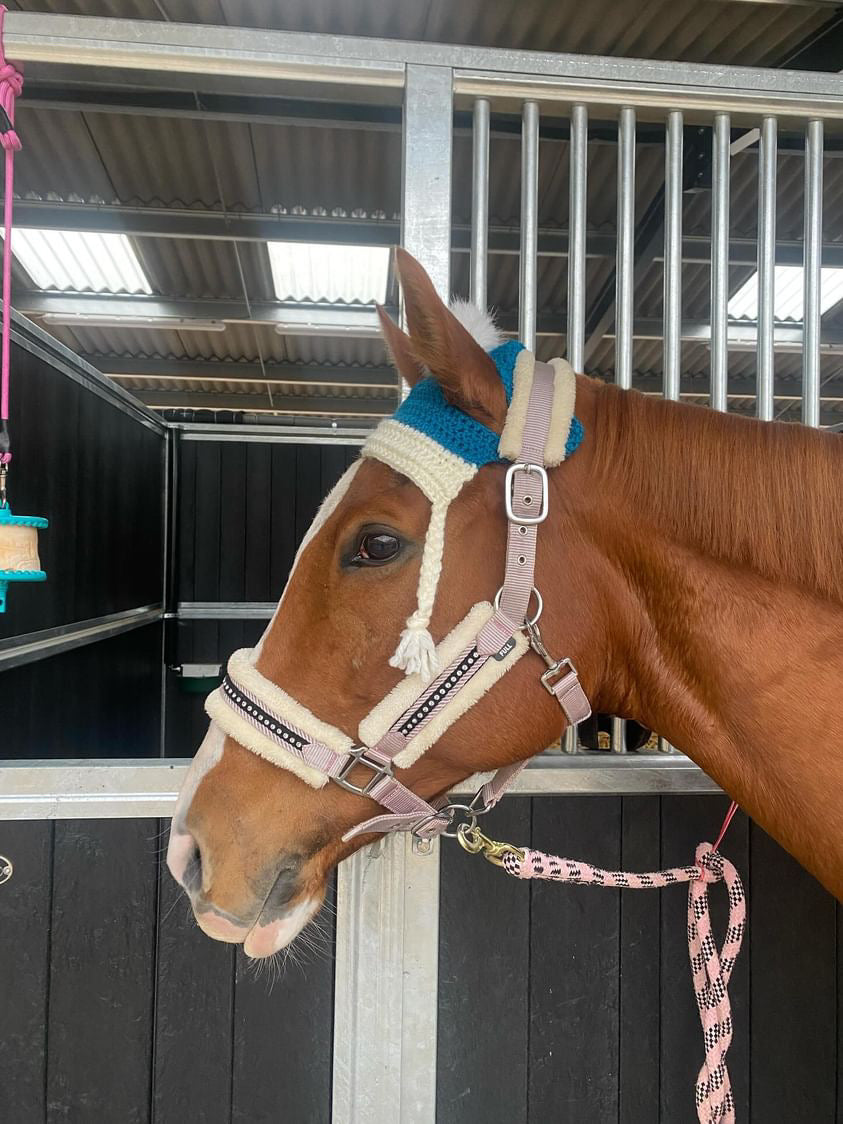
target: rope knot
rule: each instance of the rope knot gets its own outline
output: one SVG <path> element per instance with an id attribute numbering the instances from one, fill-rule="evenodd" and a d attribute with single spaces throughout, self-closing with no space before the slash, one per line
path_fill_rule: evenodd
<path id="1" fill-rule="evenodd" d="M 695 857 L 695 863 L 699 871 L 698 881 L 707 884 L 715 884 L 723 879 L 724 875 L 722 858 L 718 852 L 714 851 L 710 843 L 702 843 L 697 846 Z"/>
<path id="2" fill-rule="evenodd" d="M 23 85 L 23 74 L 15 65 L 7 60 L 4 60 L 0 66 L 0 83 L 5 82 L 10 86 L 14 95 L 16 96 L 20 95 Z"/>

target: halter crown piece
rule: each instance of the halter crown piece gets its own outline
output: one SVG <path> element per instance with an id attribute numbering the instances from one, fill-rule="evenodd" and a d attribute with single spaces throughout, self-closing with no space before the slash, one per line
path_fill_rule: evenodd
<path id="1" fill-rule="evenodd" d="M 489 351 L 503 384 L 509 409 L 501 436 L 448 403 L 435 379 L 428 377 L 419 381 L 393 416 L 380 424 L 364 445 L 361 456 L 379 460 L 412 481 L 431 502 L 431 514 L 422 554 L 415 610 L 407 620 L 390 663 L 406 675 L 360 722 L 357 742 L 307 709 L 256 669 L 259 648 L 233 653 L 222 685 L 207 699 L 206 710 L 213 721 L 242 745 L 319 789 L 331 780 L 350 791 L 371 797 L 387 811 L 351 829 L 345 838 L 371 831 L 409 830 L 426 839 L 448 830 L 456 813 L 444 798 L 430 804 L 396 779 L 393 769 L 410 767 L 532 647 L 548 666 L 539 679 L 574 726 L 590 715 L 590 707 L 570 659 L 554 660 L 543 645 L 537 625 L 542 600 L 533 586 L 538 527 L 547 516 L 549 498 L 547 469 L 556 467 L 579 447 L 584 430 L 574 415 L 576 378 L 568 363 L 560 359 L 541 364 L 519 342 L 507 342 Z M 481 601 L 437 644 L 428 632 L 442 566 L 447 514 L 451 502 L 484 465 L 509 461 L 503 500 L 508 523 L 506 572 L 494 605 Z M 524 762 L 502 769 L 477 793 L 472 814 L 492 807 L 523 766 Z M 298 555 L 341 501 L 361 460 L 350 467 L 323 504 Z M 359 764 L 372 771 L 365 783 L 353 783 L 349 774 Z M 528 620 L 528 608 L 534 592 L 540 609 Z"/>

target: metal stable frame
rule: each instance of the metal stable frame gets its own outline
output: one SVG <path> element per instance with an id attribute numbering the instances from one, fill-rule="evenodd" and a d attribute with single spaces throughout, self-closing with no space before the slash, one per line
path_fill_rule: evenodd
<path id="1" fill-rule="evenodd" d="M 758 331 L 742 331 L 742 344 L 758 348 L 758 416 L 770 419 L 773 409 L 774 300 L 777 121 L 805 131 L 805 314 L 803 331 L 792 330 L 793 342 L 804 345 L 803 421 L 819 424 L 820 281 L 824 126 L 843 122 L 843 79 L 835 75 L 628 60 L 204 26 L 10 12 L 6 17 L 6 47 L 11 58 L 54 65 L 126 69 L 189 84 L 194 76 L 332 84 L 403 92 L 403 169 L 401 242 L 424 264 L 443 297 L 449 292 L 453 113 L 455 106 L 473 112 L 473 219 L 470 240 L 472 297 L 484 303 L 487 287 L 489 143 L 491 110 L 522 113 L 522 211 L 520 229 L 520 336 L 532 348 L 537 334 L 538 175 L 540 115 L 547 104 L 570 118 L 570 228 L 556 251 L 568 253 L 567 357 L 581 370 L 584 356 L 586 254 L 595 237 L 586 230 L 588 118 L 594 107 L 617 113 L 619 122 L 615 326 L 617 382 L 629 387 L 632 375 L 636 130 L 642 120 L 665 126 L 665 297 L 663 394 L 677 400 L 680 390 L 681 305 L 683 127 L 688 123 L 713 124 L 712 323 L 692 329 L 711 342 L 710 405 L 727 409 L 729 216 L 730 139 L 732 126 L 760 127 L 758 268 L 761 277 Z M 355 856 L 340 866 L 337 930 L 333 1120 L 416 1124 L 435 1119 L 439 864 L 438 843 L 424 852 L 403 835 Z M 46 762 L 6 764 L 0 773 L 0 817 L 168 816 L 186 763 L 160 760 L 137 762 Z M 680 754 L 650 756 L 554 757 L 527 769 L 514 791 L 526 794 L 715 792 L 717 787 Z M 223 433 L 207 426 L 181 426 L 181 440 L 324 441 L 360 442 L 361 433 L 240 426 Z M 270 606 L 180 605 L 182 617 L 266 616 Z M 60 649 L 62 636 L 20 638 L 22 655 L 43 640 L 45 656 Z M 123 395 L 120 407 L 140 415 L 145 424 L 160 424 Z M 613 749 L 623 750 L 623 723 L 613 723 Z M 116 623 L 82 622 L 91 635 Z M 104 393 L 102 377 L 90 372 L 96 393 Z M 67 363 L 79 376 L 79 360 L 67 353 Z M 0 651 L 8 666 L 13 643 Z M 50 362 L 60 346 L 49 340 Z"/>

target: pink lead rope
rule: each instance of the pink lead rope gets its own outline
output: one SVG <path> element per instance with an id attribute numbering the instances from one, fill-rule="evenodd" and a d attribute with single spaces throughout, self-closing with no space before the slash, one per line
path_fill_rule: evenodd
<path id="1" fill-rule="evenodd" d="M 0 464 L 7 465 L 11 459 L 8 431 L 9 406 L 10 324 L 11 296 L 11 237 L 13 205 L 14 154 L 21 149 L 21 143 L 14 127 L 16 98 L 20 95 L 23 85 L 23 76 L 19 69 L 6 60 L 3 42 L 3 22 L 7 9 L 0 4 L 0 143 L 5 153 L 3 276 L 2 301 L 2 360 L 0 364 L 0 442 Z"/>
<path id="2" fill-rule="evenodd" d="M 630 873 L 604 870 L 586 863 L 530 850 L 507 849 L 501 852 L 500 863 L 509 874 L 522 879 L 535 878 L 589 885 L 635 889 L 662 888 L 675 884 L 688 883 L 688 944 L 693 983 L 704 1036 L 705 1059 L 696 1082 L 695 1097 L 699 1124 L 735 1124 L 735 1108 L 726 1058 L 733 1032 L 728 985 L 741 945 L 746 921 L 746 904 L 741 880 L 734 866 L 717 851 L 738 807 L 733 801 L 715 844 L 702 843 L 696 848 L 695 865 L 647 873 Z M 711 927 L 707 885 L 724 881 L 728 893 L 729 919 L 722 947 L 718 950 Z"/>

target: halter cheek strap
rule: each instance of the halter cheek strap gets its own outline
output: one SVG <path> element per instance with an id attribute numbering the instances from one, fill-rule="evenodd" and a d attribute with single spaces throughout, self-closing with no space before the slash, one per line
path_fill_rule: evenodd
<path id="1" fill-rule="evenodd" d="M 223 730 L 247 748 L 318 788 L 330 781 L 380 804 L 386 811 L 350 829 L 345 840 L 364 833 L 408 830 L 425 839 L 449 831 L 456 811 L 445 798 L 429 803 L 395 777 L 395 768 L 407 767 L 531 648 L 548 664 L 539 681 L 558 702 L 571 726 L 585 720 L 592 712 L 572 662 L 552 659 L 543 643 L 538 625 L 542 602 L 534 581 L 538 529 L 548 516 L 549 494 L 546 465 L 553 467 L 565 457 L 567 447 L 551 429 L 552 422 L 577 445 L 582 434 L 573 415 L 574 374 L 560 359 L 551 364 L 537 363 L 526 350 L 519 355 L 515 375 L 515 390 L 500 448 L 515 459 L 506 472 L 504 502 L 508 525 L 504 580 L 493 605 L 479 603 L 436 649 L 434 662 L 443 668 L 430 683 L 416 673 L 397 686 L 360 724 L 361 744 L 355 744 L 345 733 L 321 720 L 255 669 L 253 651 L 235 652 L 222 685 L 206 702 L 207 713 Z M 480 790 L 471 805 L 471 815 L 493 808 L 527 762 L 520 762 L 499 770 Z M 350 776 L 358 765 L 371 773 L 357 784 Z M 534 617 L 528 616 L 533 595 L 538 603 Z"/>

